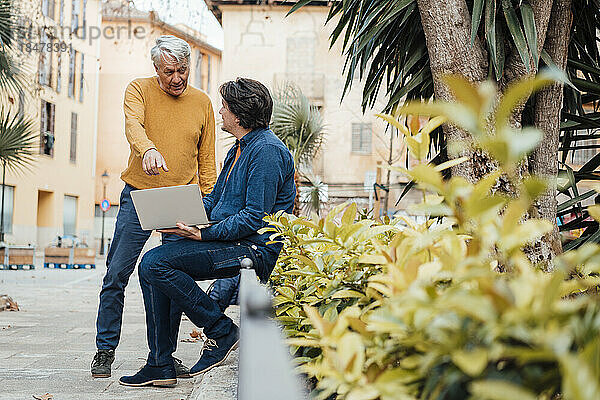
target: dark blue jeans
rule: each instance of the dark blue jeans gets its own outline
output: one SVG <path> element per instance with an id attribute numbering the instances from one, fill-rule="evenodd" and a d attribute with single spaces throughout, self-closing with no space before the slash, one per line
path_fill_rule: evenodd
<path id="1" fill-rule="evenodd" d="M 221 310 L 225 311 L 229 305 L 238 304 L 240 275 L 230 278 L 217 279 L 214 283 L 212 289 L 208 292 L 209 297 L 217 302 Z"/>
<path id="2" fill-rule="evenodd" d="M 124 292 L 140 254 L 151 233 L 141 228 L 130 194 L 131 190 L 136 190 L 131 186 L 126 184 L 120 196 L 120 207 L 118 212 L 115 230 L 106 261 L 107 269 L 100 295 L 100 299 L 96 327 L 97 325 L 96 345 L 98 349 L 115 349 L 119 343 L 122 321 L 122 317 L 124 302 Z M 176 351 L 177 337 L 182 311 L 175 308 L 171 310 L 168 328 L 170 332 L 172 352 Z M 181 239 L 176 235 L 163 235 L 163 243 Z"/>
<path id="3" fill-rule="evenodd" d="M 232 277 L 238 275 L 242 259 L 247 257 L 251 259 L 256 267 L 261 261 L 257 253 L 248 242 L 198 241 L 187 239 L 166 243 L 147 252 L 143 257 L 139 267 L 139 273 L 146 313 L 148 342 L 149 348 L 148 365 L 161 366 L 171 362 L 172 347 L 170 341 L 169 323 L 173 304 L 177 305 L 195 325 L 204 329 L 204 334 L 210 338 L 217 338 L 229 334 L 234 322 L 222 312 L 217 303 L 212 299 L 197 285 L 196 281 Z"/>

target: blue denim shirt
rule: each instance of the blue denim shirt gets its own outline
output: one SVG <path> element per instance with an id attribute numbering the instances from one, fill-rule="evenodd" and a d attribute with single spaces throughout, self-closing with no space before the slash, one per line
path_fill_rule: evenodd
<path id="1" fill-rule="evenodd" d="M 281 244 L 266 244 L 269 240 L 269 234 L 258 235 L 257 231 L 266 225 L 262 217 L 281 210 L 292 213 L 296 191 L 294 179 L 295 169 L 291 153 L 279 138 L 269 129 L 256 129 L 243 136 L 227 153 L 222 170 L 212 192 L 203 199 L 208 218 L 219 222 L 201 230 L 202 240 L 236 241 L 243 240 L 255 245 L 264 263 L 264 271 L 256 270 L 261 280 L 266 280 L 274 267 L 281 248 Z M 240 156 L 227 177 L 235 158 L 237 146 L 241 146 Z"/>

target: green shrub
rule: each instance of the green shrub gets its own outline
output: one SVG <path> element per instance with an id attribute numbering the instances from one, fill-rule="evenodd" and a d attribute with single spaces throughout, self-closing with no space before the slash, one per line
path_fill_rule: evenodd
<path id="1" fill-rule="evenodd" d="M 338 399 L 556 399 L 597 399 L 600 392 L 600 306 L 593 290 L 600 282 L 600 253 L 597 245 L 588 245 L 554 259 L 554 272 L 545 272 L 530 262 L 522 249 L 552 229 L 550 222 L 526 218 L 535 198 L 545 191 L 546 183 L 536 177 L 521 177 L 518 168 L 524 156 L 535 147 L 542 134 L 530 128 L 517 131 L 508 124 L 511 110 L 535 89 L 552 81 L 538 78 L 524 81 L 508 91 L 500 103 L 488 100 L 499 98 L 488 83 L 476 88 L 457 77 L 446 78 L 459 103 L 410 104 L 399 112 L 427 113 L 437 117 L 419 132 L 410 132 L 392 115 L 381 116 L 402 130 L 410 150 L 418 160 L 425 160 L 429 146 L 428 130 L 446 120 L 471 131 L 475 144 L 493 156 L 499 169 L 474 185 L 459 177 L 443 180 L 440 171 L 465 160 L 458 158 L 438 167 L 422 163 L 406 172 L 422 189 L 424 202 L 411 208 L 413 214 L 427 217 L 421 224 L 414 218 L 400 218 L 382 223 L 357 218 L 356 204 L 338 206 L 325 218 L 308 220 L 280 214 L 269 218 L 272 239 L 286 244 L 273 275 L 276 316 L 283 325 L 301 370 L 317 380 L 314 395 L 323 400 L 336 393 Z M 511 184 L 511 195 L 494 191 L 499 177 Z M 589 209 L 594 218 L 600 216 L 600 208 Z"/>

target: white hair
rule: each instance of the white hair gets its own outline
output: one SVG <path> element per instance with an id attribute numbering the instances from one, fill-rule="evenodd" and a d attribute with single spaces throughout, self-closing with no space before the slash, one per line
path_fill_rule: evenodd
<path id="1" fill-rule="evenodd" d="M 152 62 L 157 66 L 161 66 L 163 61 L 168 58 L 173 59 L 179 64 L 187 63 L 190 59 L 191 49 L 187 42 L 179 38 L 172 35 L 162 35 L 156 39 L 156 45 L 150 50 Z"/>

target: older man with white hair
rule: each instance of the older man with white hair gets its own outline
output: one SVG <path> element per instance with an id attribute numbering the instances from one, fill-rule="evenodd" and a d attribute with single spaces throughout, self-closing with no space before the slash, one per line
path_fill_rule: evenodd
<path id="1" fill-rule="evenodd" d="M 138 258 L 151 232 L 141 228 L 130 194 L 131 190 L 197 183 L 204 195 L 211 192 L 216 180 L 215 155 L 215 130 L 214 115 L 210 99 L 204 92 L 188 85 L 190 54 L 191 50 L 188 43 L 174 36 L 166 35 L 158 38 L 155 45 L 151 50 L 151 57 L 157 76 L 136 79 L 127 86 L 124 100 L 125 134 L 130 146 L 129 164 L 120 176 L 125 185 L 120 198 L 120 205 L 112 242 L 106 260 L 107 270 L 100 293 L 100 299 L 97 320 L 96 353 L 91 366 L 92 377 L 111 377 L 111 367 L 120 336 L 125 288 L 134 269 Z M 175 351 L 182 310 L 173 305 L 170 313 L 171 353 Z M 179 360 L 173 359 L 178 377 L 189 377 L 189 371 Z M 177 239 L 176 235 L 163 235 L 163 242 Z"/>

